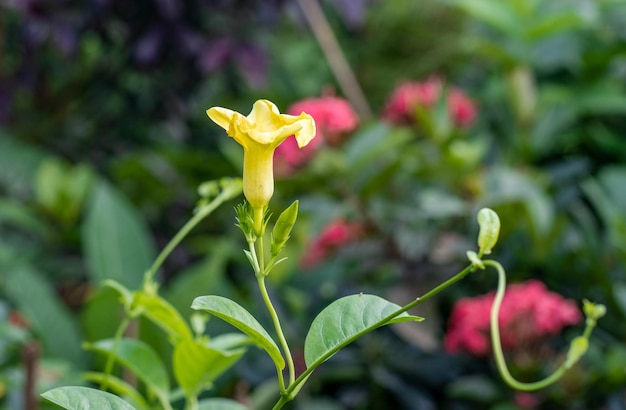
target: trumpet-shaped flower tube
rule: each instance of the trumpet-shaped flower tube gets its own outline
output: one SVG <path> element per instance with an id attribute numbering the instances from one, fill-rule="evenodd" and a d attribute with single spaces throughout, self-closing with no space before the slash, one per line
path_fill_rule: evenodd
<path id="1" fill-rule="evenodd" d="M 274 151 L 287 137 L 294 135 L 299 147 L 305 147 L 314 137 L 316 132 L 314 119 L 304 112 L 297 116 L 280 113 L 276 106 L 268 100 L 259 100 L 254 103 L 252 110 L 247 117 L 239 113 L 222 107 L 213 107 L 207 110 L 207 114 L 214 122 L 227 131 L 228 135 L 237 141 L 244 149 L 243 190 L 246 199 L 257 212 L 265 208 L 273 194 L 274 189 L 273 166 L 273 159 Z"/>

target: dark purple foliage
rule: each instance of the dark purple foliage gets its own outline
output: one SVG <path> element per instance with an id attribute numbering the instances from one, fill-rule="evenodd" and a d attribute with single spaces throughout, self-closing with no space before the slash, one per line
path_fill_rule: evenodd
<path id="1" fill-rule="evenodd" d="M 35 104 L 62 104 L 66 102 L 42 101 L 43 96 L 50 98 L 62 98 L 61 94 L 50 95 L 49 90 L 59 88 L 59 84 L 66 84 L 60 90 L 90 78 L 90 81 L 108 83 L 103 89 L 110 93 L 125 94 L 119 83 L 125 74 L 137 71 L 150 80 L 153 76 L 159 89 L 145 92 L 158 92 L 148 99 L 159 101 L 165 96 L 185 99 L 196 83 L 207 75 L 226 70 L 238 72 L 251 87 L 261 87 L 265 81 L 267 63 L 264 51 L 258 41 L 258 31 L 270 28 L 277 20 L 283 1 L 227 0 L 99 0 L 74 1 L 69 0 L 0 0 L 0 9 L 8 23 L 1 26 L 8 44 L 2 51 L 10 56 L 11 67 L 0 72 L 0 105 L 8 108 L 2 110 L 0 121 L 6 125 L 14 113 L 7 107 L 13 107 L 16 90 L 27 93 Z M 152 110 L 143 114 L 160 118 L 164 109 L 157 104 L 151 104 Z M 86 49 L 92 53 L 87 61 Z M 156 78 L 169 78 L 165 83 Z M 98 83 L 90 83 L 92 90 Z"/>

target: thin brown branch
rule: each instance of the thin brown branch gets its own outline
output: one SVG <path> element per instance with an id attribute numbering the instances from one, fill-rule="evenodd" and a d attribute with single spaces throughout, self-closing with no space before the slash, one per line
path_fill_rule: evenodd
<path id="1" fill-rule="evenodd" d="M 338 42 L 334 33 L 317 0 L 298 0 L 305 16 L 319 44 L 338 83 L 346 97 L 349 99 L 360 117 L 364 119 L 372 116 L 372 112 L 365 95 Z"/>

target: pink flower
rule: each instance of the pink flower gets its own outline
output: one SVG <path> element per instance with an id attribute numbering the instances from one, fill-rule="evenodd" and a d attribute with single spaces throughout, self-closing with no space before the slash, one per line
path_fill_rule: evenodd
<path id="1" fill-rule="evenodd" d="M 432 108 L 440 97 L 442 81 L 434 76 L 424 82 L 407 82 L 402 84 L 394 90 L 388 100 L 383 112 L 383 118 L 394 124 L 412 124 L 415 120 L 415 111 L 417 107 Z"/>
<path id="2" fill-rule="evenodd" d="M 558 333 L 563 327 L 581 322 L 582 316 L 574 301 L 566 299 L 555 293 L 548 291 L 542 282 L 535 280 L 530 280 L 523 283 L 512 285 L 508 287 L 500 310 L 499 321 L 502 345 L 504 349 L 515 349 L 537 341 L 547 336 Z M 494 292 L 477 297 L 461 299 L 454 306 L 449 322 L 449 330 L 444 341 L 445 348 L 450 352 L 457 352 L 464 351 L 477 356 L 485 356 L 489 354 L 491 347 L 490 338 L 490 312 L 494 297 Z"/>
<path id="3" fill-rule="evenodd" d="M 293 115 L 298 115 L 302 112 L 306 112 L 313 117 L 316 123 L 318 137 L 331 144 L 335 143 L 344 134 L 355 130 L 358 125 L 359 121 L 358 117 L 348 102 L 342 98 L 331 96 L 326 97 L 310 98 L 295 103 L 288 108 L 287 113 Z"/>
<path id="4" fill-rule="evenodd" d="M 432 77 L 427 80 L 422 82 L 407 82 L 402 84 L 393 91 L 387 102 L 382 114 L 382 118 L 393 124 L 400 125 L 414 124 L 416 120 L 415 115 L 415 111 L 420 107 L 427 110 L 434 108 L 441 95 L 442 85 L 442 81 L 436 77 Z M 460 89 L 453 87 L 446 94 L 448 111 L 451 118 L 455 125 L 460 128 L 467 128 L 473 124 L 477 114 L 477 110 L 474 102 Z"/>
<path id="5" fill-rule="evenodd" d="M 541 404 L 541 400 L 537 396 L 537 395 L 532 393 L 526 392 L 516 392 L 514 398 L 515 403 L 520 409 L 527 410 L 532 410 L 537 408 Z"/>
<path id="6" fill-rule="evenodd" d="M 282 144 L 278 146 L 274 152 L 275 172 L 278 176 L 288 176 L 296 169 L 308 162 L 323 143 L 319 136 L 319 130 L 315 139 L 314 137 L 309 144 L 301 148 L 300 149 L 294 136 L 288 137 Z"/>
<path id="7" fill-rule="evenodd" d="M 337 219 L 330 222 L 321 232 L 309 247 L 301 260 L 301 266 L 306 269 L 310 269 L 314 267 L 326 258 L 328 254 L 357 239 L 362 234 L 362 227 L 358 224 L 348 222 L 343 219 Z"/>
<path id="8" fill-rule="evenodd" d="M 456 126 L 463 128 L 469 128 L 475 120 L 477 114 L 477 110 L 474 102 L 470 99 L 459 89 L 453 88 L 448 94 L 447 105 L 448 103 L 448 110 Z"/>
<path id="9" fill-rule="evenodd" d="M 308 162 L 317 150 L 325 143 L 332 145 L 340 143 L 343 136 L 356 129 L 359 123 L 358 117 L 348 102 L 344 99 L 337 97 L 331 96 L 305 99 L 295 103 L 286 110 L 289 115 L 298 115 L 303 112 L 312 116 L 316 123 L 317 135 L 304 149 L 298 149 L 294 138 L 290 137 L 281 144 L 275 151 L 275 160 L 278 174 L 288 175 L 294 170 Z"/>

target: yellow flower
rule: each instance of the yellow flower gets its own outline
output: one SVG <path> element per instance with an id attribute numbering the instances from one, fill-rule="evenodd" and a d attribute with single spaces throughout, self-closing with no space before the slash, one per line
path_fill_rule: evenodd
<path id="1" fill-rule="evenodd" d="M 208 116 L 217 124 L 226 130 L 228 135 L 237 141 L 244 149 L 243 191 L 247 200 L 255 210 L 262 209 L 268 204 L 274 190 L 273 167 L 273 157 L 274 151 L 289 135 L 294 135 L 300 148 L 308 144 L 315 135 L 315 124 L 313 118 L 304 112 L 297 116 L 281 114 L 275 105 L 267 100 L 259 100 L 254 103 L 252 110 L 247 117 L 239 113 L 222 107 L 212 107 L 206 111 Z"/>

